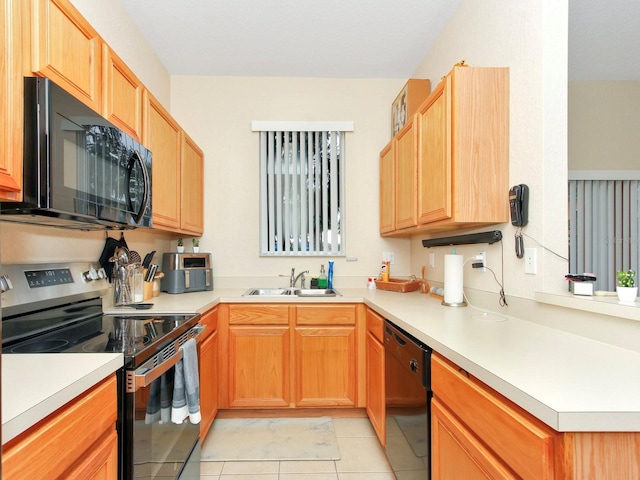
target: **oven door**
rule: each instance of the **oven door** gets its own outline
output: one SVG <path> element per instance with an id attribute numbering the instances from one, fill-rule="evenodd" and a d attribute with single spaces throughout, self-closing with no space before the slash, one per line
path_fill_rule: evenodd
<path id="1" fill-rule="evenodd" d="M 176 364 L 182 358 L 179 349 L 175 354 L 158 365 L 150 369 L 144 365 L 133 371 L 127 371 L 125 375 L 126 389 L 123 412 L 122 435 L 123 446 L 121 450 L 124 479 L 184 479 L 199 478 L 199 463 L 200 459 L 199 440 L 200 424 L 193 424 L 187 419 L 178 425 L 171 420 L 171 402 Z M 198 476 L 193 476 L 197 465 Z"/>

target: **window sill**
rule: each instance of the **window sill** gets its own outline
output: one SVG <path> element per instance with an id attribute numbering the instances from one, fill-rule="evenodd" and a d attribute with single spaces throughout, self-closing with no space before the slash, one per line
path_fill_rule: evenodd
<path id="1" fill-rule="evenodd" d="M 613 316 L 633 320 L 640 321 L 640 304 L 637 300 L 634 304 L 623 304 L 618 301 L 617 297 L 577 296 L 568 292 L 561 294 L 554 293 L 536 292 L 534 297 L 535 301 L 547 304 L 605 315 Z"/>

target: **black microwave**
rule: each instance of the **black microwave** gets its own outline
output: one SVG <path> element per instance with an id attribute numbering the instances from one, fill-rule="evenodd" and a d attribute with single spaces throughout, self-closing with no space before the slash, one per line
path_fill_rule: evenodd
<path id="1" fill-rule="evenodd" d="M 151 227 L 151 175 L 152 153 L 138 142 L 47 78 L 25 77 L 24 84 L 23 200 L 19 202 L 2 202 L 0 220 L 79 229 L 95 229 Z"/>

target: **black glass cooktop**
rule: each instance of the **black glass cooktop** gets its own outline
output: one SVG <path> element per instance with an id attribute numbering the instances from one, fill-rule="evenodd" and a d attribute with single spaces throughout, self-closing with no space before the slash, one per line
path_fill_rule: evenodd
<path id="1" fill-rule="evenodd" d="M 81 302 L 52 310 L 41 311 L 3 320 L 2 353 L 56 353 L 60 352 L 111 353 L 123 353 L 125 357 L 125 365 L 139 364 L 189 328 L 198 321 L 195 315 L 154 315 L 148 313 L 144 315 L 103 315 L 101 309 L 95 302 Z"/>

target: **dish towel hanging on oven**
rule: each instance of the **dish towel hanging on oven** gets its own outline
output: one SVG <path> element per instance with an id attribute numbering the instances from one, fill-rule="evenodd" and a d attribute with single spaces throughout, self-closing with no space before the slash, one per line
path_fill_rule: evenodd
<path id="1" fill-rule="evenodd" d="M 199 394 L 198 363 L 196 341 L 192 337 L 180 347 L 184 357 L 176 363 L 175 372 L 173 397 L 171 417 L 171 421 L 178 424 L 183 422 L 188 416 L 191 424 L 197 424 L 201 421 Z"/>
<path id="2" fill-rule="evenodd" d="M 171 416 L 171 412 L 174 377 L 174 371 L 171 369 L 152 382 L 150 388 L 145 417 L 145 424 L 151 424 L 157 422 L 162 423 L 166 423 L 170 422 Z"/>

